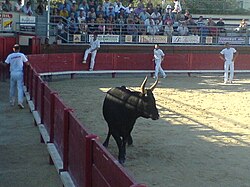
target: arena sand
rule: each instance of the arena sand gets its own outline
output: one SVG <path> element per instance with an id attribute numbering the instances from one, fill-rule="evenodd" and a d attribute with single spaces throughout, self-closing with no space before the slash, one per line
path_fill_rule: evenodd
<path id="1" fill-rule="evenodd" d="M 170 74 L 167 79 L 161 79 L 157 87 L 154 92 L 161 119 L 154 121 L 147 119 L 139 118 L 136 123 L 132 134 L 134 141 L 134 145 L 127 148 L 127 159 L 124 167 L 138 182 L 147 184 L 150 187 L 154 186 L 159 187 L 243 187 L 250 186 L 250 131 L 249 127 L 250 111 L 250 75 L 237 74 L 234 84 L 222 84 L 224 78 L 220 75 L 212 75 L 197 74 L 190 77 L 183 74 L 180 75 Z M 74 79 L 56 78 L 53 82 L 49 83 L 51 87 L 59 92 L 59 94 L 66 104 L 74 109 L 77 116 L 90 131 L 96 134 L 100 137 L 100 141 L 103 142 L 107 133 L 107 126 L 102 114 L 102 103 L 105 96 L 105 92 L 110 88 L 116 86 L 125 85 L 132 89 L 139 91 L 139 87 L 144 78 L 144 75 L 137 76 L 131 75 L 125 75 L 112 78 L 110 76 L 87 77 L 82 77 Z M 108 150 L 117 158 L 117 147 L 112 137 Z M 155 79 L 149 78 L 147 86 L 153 83 Z"/>

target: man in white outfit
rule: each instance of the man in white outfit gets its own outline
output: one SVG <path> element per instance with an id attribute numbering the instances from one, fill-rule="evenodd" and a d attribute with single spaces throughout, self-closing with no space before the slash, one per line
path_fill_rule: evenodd
<path id="1" fill-rule="evenodd" d="M 225 85 L 229 80 L 229 83 L 233 83 L 232 82 L 234 75 L 234 64 L 235 60 L 238 55 L 238 53 L 235 48 L 231 47 L 229 43 L 227 41 L 225 44 L 226 48 L 223 49 L 220 53 L 220 58 L 225 61 L 224 66 L 224 81 Z M 230 69 L 230 75 L 228 80 L 228 75 Z"/>
<path id="2" fill-rule="evenodd" d="M 15 102 L 15 87 L 17 84 L 18 96 L 18 104 L 19 108 L 23 109 L 24 108 L 23 103 L 23 98 L 24 94 L 23 89 L 23 69 L 24 63 L 28 63 L 28 59 L 27 58 L 24 54 L 20 52 L 20 46 L 17 44 L 15 44 L 13 48 L 13 50 L 14 52 L 8 55 L 5 61 L 6 64 L 10 64 L 10 102 L 11 106 L 14 106 Z"/>
<path id="3" fill-rule="evenodd" d="M 163 60 L 165 55 L 163 51 L 160 49 L 158 44 L 155 45 L 154 53 L 154 57 L 153 61 L 155 62 L 155 74 L 154 78 L 158 78 L 159 70 L 162 75 L 164 79 L 165 77 L 166 79 L 166 74 L 163 69 L 162 70 L 161 64 Z"/>
<path id="4" fill-rule="evenodd" d="M 88 48 L 85 52 L 84 56 L 83 61 L 82 63 L 86 63 L 87 58 L 89 54 L 90 52 L 91 54 L 91 61 L 89 71 L 93 71 L 95 63 L 95 59 L 97 52 L 97 51 L 100 47 L 100 42 L 97 38 L 98 34 L 96 33 L 94 33 L 93 38 L 94 39 L 90 40 L 90 48 Z"/>

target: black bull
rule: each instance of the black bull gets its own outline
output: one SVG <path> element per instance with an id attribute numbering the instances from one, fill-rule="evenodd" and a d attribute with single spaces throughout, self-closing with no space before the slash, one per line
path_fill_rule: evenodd
<path id="1" fill-rule="evenodd" d="M 156 107 L 155 97 L 154 99 L 153 91 L 159 81 L 157 79 L 154 84 L 148 89 L 145 89 L 145 85 L 147 81 L 147 76 L 141 86 L 141 92 L 133 91 L 128 90 L 125 86 L 113 88 L 108 91 L 104 100 L 103 107 L 103 114 L 109 128 L 107 137 L 103 145 L 108 148 L 109 139 L 112 134 L 117 144 L 119 151 L 118 159 L 121 164 L 125 163 L 126 147 L 126 142 L 130 146 L 133 142 L 131 135 L 132 130 L 137 118 L 142 117 L 146 118 L 150 118 L 156 121 L 159 117 L 158 111 Z"/>

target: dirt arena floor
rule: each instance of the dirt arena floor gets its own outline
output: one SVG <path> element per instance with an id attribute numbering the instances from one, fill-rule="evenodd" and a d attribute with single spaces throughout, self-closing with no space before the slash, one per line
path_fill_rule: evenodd
<path id="1" fill-rule="evenodd" d="M 236 74 L 234 84 L 223 84 L 223 77 L 219 74 L 192 74 L 190 78 L 185 74 L 169 74 L 168 79 L 161 79 L 157 87 L 154 92 L 161 119 L 154 121 L 147 119 L 139 118 L 136 123 L 132 135 L 134 139 L 134 146 L 127 148 L 127 159 L 124 166 L 129 172 L 138 182 L 146 184 L 151 187 L 250 187 L 250 90 L 250 74 Z M 54 79 L 54 81 L 49 83 L 52 88 L 58 91 L 66 104 L 74 109 L 78 117 L 90 131 L 96 134 L 100 137 L 100 141 L 103 142 L 107 133 L 107 126 L 102 115 L 102 103 L 105 96 L 105 92 L 110 88 L 116 86 L 125 85 L 134 90 L 139 90 L 139 87 L 144 78 L 144 75 L 118 75 L 115 79 L 108 75 L 106 76 L 85 76 L 72 79 L 63 77 Z M 117 147 L 112 137 L 108 150 L 117 158 Z M 155 79 L 149 78 L 147 86 L 153 83 Z"/>

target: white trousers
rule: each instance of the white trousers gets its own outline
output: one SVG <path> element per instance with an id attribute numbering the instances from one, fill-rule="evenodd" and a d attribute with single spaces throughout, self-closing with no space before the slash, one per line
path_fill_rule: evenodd
<path id="1" fill-rule="evenodd" d="M 85 52 L 84 56 L 84 60 L 86 61 L 88 57 L 89 53 L 91 53 L 91 60 L 90 65 L 90 69 L 93 69 L 95 64 L 95 59 L 97 52 L 97 50 L 96 50 L 92 52 L 91 52 L 91 48 L 88 48 Z"/>
<path id="2" fill-rule="evenodd" d="M 234 62 L 232 61 L 225 61 L 224 66 L 224 82 L 228 81 L 228 76 L 230 72 L 229 81 L 232 81 L 234 76 Z"/>
<path id="3" fill-rule="evenodd" d="M 164 71 L 161 66 L 161 60 L 155 60 L 155 76 L 157 79 L 159 72 L 161 73 L 163 77 L 166 77 L 166 75 Z"/>
<path id="4" fill-rule="evenodd" d="M 17 85 L 18 97 L 18 103 L 23 103 L 24 92 L 23 91 L 23 72 L 11 72 L 10 77 L 10 102 L 13 102 L 14 104 L 15 100 L 16 87 Z"/>

